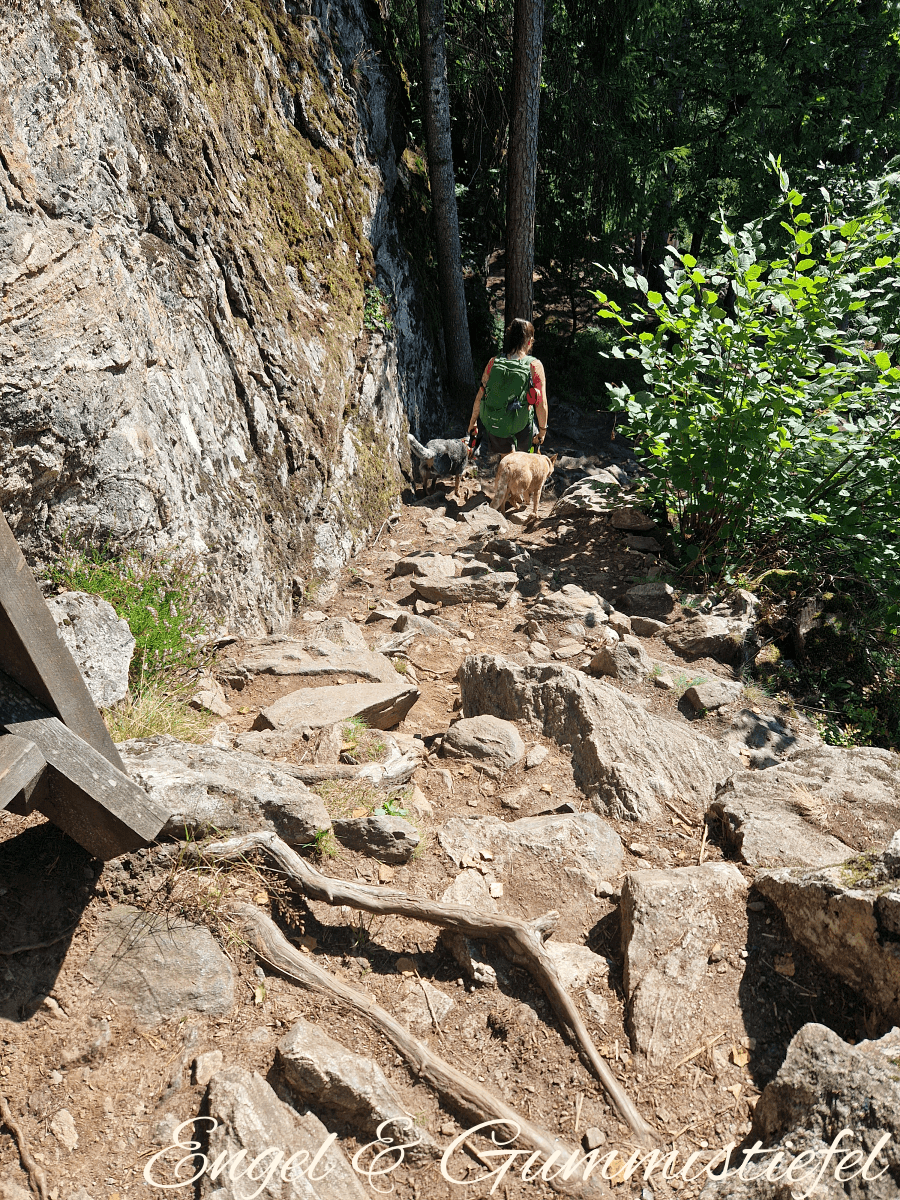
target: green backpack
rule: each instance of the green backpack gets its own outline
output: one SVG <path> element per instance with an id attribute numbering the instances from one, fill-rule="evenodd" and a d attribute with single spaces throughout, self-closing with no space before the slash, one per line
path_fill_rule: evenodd
<path id="1" fill-rule="evenodd" d="M 531 364 L 534 360 L 529 356 L 521 358 L 508 358 L 496 356 L 493 363 L 480 407 L 480 418 L 486 429 L 496 437 L 511 438 L 531 423 L 531 409 L 527 402 L 527 393 L 532 380 Z"/>

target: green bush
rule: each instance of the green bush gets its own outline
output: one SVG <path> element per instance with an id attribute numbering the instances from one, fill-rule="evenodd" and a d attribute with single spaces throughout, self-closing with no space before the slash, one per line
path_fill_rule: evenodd
<path id="1" fill-rule="evenodd" d="M 201 569 L 194 556 L 181 552 L 163 551 L 145 556 L 136 551 L 119 551 L 110 546 L 101 547 L 81 545 L 64 548 L 60 558 L 47 570 L 47 575 L 59 588 L 96 594 L 109 602 L 120 617 L 126 620 L 136 641 L 131 667 L 132 684 L 138 686 L 164 680 L 169 689 L 177 685 L 177 677 L 184 677 L 204 664 L 204 645 L 212 623 L 200 600 Z"/>
<path id="2" fill-rule="evenodd" d="M 776 214 L 733 233 L 722 221 L 723 258 L 702 268 L 692 256 L 673 251 L 665 267 L 665 294 L 650 291 L 644 278 L 626 270 L 621 279 L 643 297 L 630 315 L 599 291 L 600 316 L 616 321 L 629 336 L 627 355 L 640 361 L 646 381 L 643 389 L 615 385 L 609 388 L 648 467 L 647 496 L 663 521 L 670 519 L 681 572 L 728 580 L 740 569 L 788 565 L 806 575 L 823 573 L 863 583 L 890 605 L 888 622 L 897 625 L 900 467 L 900 372 L 891 359 L 899 299 L 900 231 L 895 196 L 898 178 L 890 175 L 855 196 L 855 213 L 822 190 L 814 205 L 792 187 L 778 160 L 772 160 L 782 195 Z"/>

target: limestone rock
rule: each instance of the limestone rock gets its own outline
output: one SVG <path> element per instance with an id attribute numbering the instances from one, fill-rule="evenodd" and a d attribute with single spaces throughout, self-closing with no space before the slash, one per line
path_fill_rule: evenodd
<path id="1" fill-rule="evenodd" d="M 425 551 L 410 555 L 397 561 L 393 571 L 394 576 L 413 575 L 422 578 L 436 577 L 453 578 L 456 574 L 456 564 L 451 556 L 433 552 Z"/>
<path id="2" fill-rule="evenodd" d="M 614 510 L 611 521 L 613 528 L 621 530 L 640 532 L 656 529 L 656 523 L 638 508 L 622 506 Z"/>
<path id="3" fill-rule="evenodd" d="M 399 1096 L 375 1061 L 357 1053 L 329 1037 L 321 1026 L 300 1018 L 277 1044 L 277 1062 L 291 1091 L 300 1099 L 329 1111 L 360 1133 L 374 1138 L 379 1125 L 388 1121 L 386 1134 L 408 1142 L 417 1136 L 422 1138 L 422 1145 L 410 1153 L 418 1162 L 432 1157 L 436 1149 L 435 1143 L 425 1129 L 415 1126 Z"/>
<path id="4" fill-rule="evenodd" d="M 443 740 L 442 752 L 445 756 L 464 757 L 489 760 L 499 766 L 508 769 L 520 762 L 525 755 L 525 746 L 517 729 L 511 722 L 487 715 L 465 718 L 451 726 Z"/>
<path id="5" fill-rule="evenodd" d="M 318 831 L 332 827 L 322 799 L 280 766 L 250 754 L 185 743 L 165 735 L 131 741 L 119 745 L 126 771 L 172 814 L 160 836 L 184 838 L 186 832 L 199 837 L 211 830 L 232 830 L 243 832 L 267 827 L 268 821 L 285 841 L 294 846 L 310 845 Z"/>
<path id="6" fill-rule="evenodd" d="M 645 616 L 635 614 L 630 617 L 632 633 L 637 636 L 650 639 L 670 627 L 665 622 Z"/>
<path id="7" fill-rule="evenodd" d="M 343 725 L 339 723 L 314 729 L 304 728 L 291 733 L 271 730 L 251 731 L 233 738 L 234 748 L 247 754 L 270 759 L 289 759 L 301 756 L 304 763 L 318 765 L 338 763 L 343 742 Z"/>
<path id="8" fill-rule="evenodd" d="M 46 601 L 60 634 L 81 672 L 95 705 L 99 708 L 108 708 L 124 698 L 128 691 L 128 676 L 135 640 L 126 621 L 118 617 L 113 606 L 101 597 L 81 592 L 67 592 Z"/>
<path id="9" fill-rule="evenodd" d="M 439 1025 L 455 1006 L 454 999 L 427 980 L 419 978 L 407 981 L 402 988 L 396 1015 L 413 1030 L 419 1030 L 428 1033 L 433 1030 L 435 1019 Z"/>
<path id="10" fill-rule="evenodd" d="M 812 870 L 798 867 L 762 872 L 756 879 L 756 888 L 780 910 L 793 937 L 828 970 L 861 993 L 869 1007 L 882 1019 L 900 1024 L 900 960 L 895 949 L 900 936 L 900 860 L 889 853 L 873 856 L 852 857 L 846 863 Z"/>
<path id="11" fill-rule="evenodd" d="M 438 833 L 438 842 L 460 868 L 475 863 L 489 866 L 492 874 L 503 881 L 502 911 L 530 919 L 554 908 L 561 913 L 557 934 L 560 940 L 578 941 L 583 935 L 586 916 L 595 906 L 598 885 L 619 873 L 624 857 L 621 841 L 615 831 L 593 812 L 523 818 L 509 823 L 492 816 L 450 819 Z"/>
<path id="12" fill-rule="evenodd" d="M 541 765 L 547 758 L 549 754 L 549 748 L 541 744 L 536 744 L 530 748 L 526 756 L 525 763 L 526 770 L 531 770 Z"/>
<path id="13" fill-rule="evenodd" d="M 856 822 L 863 816 L 872 845 L 887 843 L 900 822 L 900 760 L 895 753 L 872 747 L 842 748 L 819 746 L 799 751 L 786 761 L 763 771 L 738 771 L 709 807 L 710 816 L 721 820 L 725 840 L 746 864 L 757 866 L 819 866 L 842 861 L 854 851 L 823 826 L 841 831 L 845 814 Z"/>
<path id="14" fill-rule="evenodd" d="M 257 1188 L 266 1168 L 272 1165 L 273 1149 L 283 1152 L 282 1165 L 294 1154 L 307 1153 L 306 1163 L 310 1162 L 329 1138 L 329 1131 L 313 1113 L 307 1110 L 299 1111 L 282 1101 L 270 1085 L 259 1074 L 231 1065 L 213 1076 L 208 1085 L 204 1111 L 218 1123 L 210 1132 L 204 1149 L 210 1161 L 240 1162 L 243 1151 L 243 1171 L 259 1157 L 255 1178 L 248 1194 L 248 1179 L 241 1174 L 241 1166 L 233 1172 L 226 1169 L 215 1181 L 207 1171 L 198 1183 L 200 1200 L 243 1200 Z M 258 1196 L 260 1200 L 367 1200 L 367 1190 L 337 1144 L 331 1143 L 318 1164 L 314 1183 L 298 1172 L 289 1171 L 289 1181 L 282 1182 L 280 1168 Z M 201 1122 L 196 1132 L 206 1123 Z"/>
<path id="15" fill-rule="evenodd" d="M 340 843 L 348 848 L 365 854 L 382 862 L 393 864 L 407 862 L 419 845 L 420 837 L 414 826 L 400 816 L 374 816 L 333 820 L 334 835 Z"/>
<path id="16" fill-rule="evenodd" d="M 684 693 L 684 698 L 697 713 L 706 710 L 714 710 L 735 702 L 739 699 L 744 690 L 743 682 L 718 679 L 714 679 L 692 686 Z"/>
<path id="17" fill-rule="evenodd" d="M 0 459 L 4 510 L 27 553 L 49 560 L 68 534 L 156 552 L 183 545 L 198 554 L 208 601 L 237 630 L 284 629 L 292 618 L 291 565 L 303 561 L 319 576 L 335 572 L 381 514 L 366 463 L 376 462 L 386 498 L 402 488 L 399 464 L 407 460 L 406 412 L 432 424 L 443 418 L 435 353 L 396 219 L 397 152 L 391 133 L 395 80 L 369 47 L 368 21 L 358 4 L 323 8 L 321 38 L 280 41 L 264 17 L 226 7 L 216 25 L 223 45 L 247 44 L 237 69 L 254 102 L 228 113 L 207 98 L 202 68 L 194 55 L 177 55 L 163 9 L 142 13 L 138 59 L 121 42 L 117 16 L 107 7 L 88 22 L 73 8 L 61 41 L 54 11 L 42 8 L 24 28 L 12 8 L 2 10 L 4 158 L 16 196 L 0 212 L 0 282 L 9 311 L 33 314 L 26 338 L 6 321 L 0 328 L 0 360 L 9 364 Z M 323 241 L 310 233 L 309 276 L 299 274 L 279 216 L 285 203 L 307 213 L 305 230 L 329 229 L 339 256 L 377 266 L 391 299 L 392 329 L 372 332 L 359 347 L 358 286 L 322 298 L 317 289 L 330 270 Z M 147 52 L 154 60 L 152 84 L 143 79 Z M 348 164 L 334 183 L 335 162 Z"/>
<path id="18" fill-rule="evenodd" d="M 738 753 L 749 752 L 749 766 L 755 770 L 777 765 L 783 759 L 799 751 L 821 745 L 822 741 L 810 722 L 794 716 L 789 722 L 773 716 L 763 715 L 744 708 L 736 714 L 731 724 L 731 728 L 723 740 Z"/>
<path id="19" fill-rule="evenodd" d="M 223 1066 L 223 1053 L 219 1050 L 212 1050 L 197 1056 L 192 1062 L 192 1083 L 206 1087 L 210 1080 Z"/>
<path id="20" fill-rule="evenodd" d="M 558 518 L 566 517 L 588 512 L 601 513 L 609 511 L 611 503 L 621 490 L 621 483 L 608 471 L 598 470 L 590 477 L 577 481 L 566 488 L 553 506 L 552 516 Z"/>
<path id="21" fill-rule="evenodd" d="M 608 976 L 609 966 L 606 959 L 580 944 L 561 942 L 551 938 L 544 944 L 555 965 L 563 986 L 571 992 L 586 988 L 589 982 Z"/>
<path id="22" fill-rule="evenodd" d="M 597 675 L 607 675 L 626 682 L 638 682 L 648 675 L 652 667 L 652 662 L 638 639 L 626 633 L 618 642 L 601 646 L 592 659 L 590 665 L 590 672 Z"/>
<path id="23" fill-rule="evenodd" d="M 87 967 L 88 974 L 97 981 L 103 994 L 110 996 L 119 1005 L 132 1008 L 140 1021 L 152 1024 L 193 1011 L 213 1016 L 225 1016 L 234 1005 L 234 974 L 230 963 L 208 930 L 163 913 L 152 913 L 118 904 L 101 915 L 95 946 Z"/>
<path id="24" fill-rule="evenodd" d="M 767 1151 L 746 1170 L 746 1180 L 739 1177 L 735 1170 L 744 1161 L 739 1154 L 732 1158 L 732 1172 L 723 1181 L 709 1181 L 701 1193 L 703 1200 L 772 1200 L 807 1194 L 826 1200 L 894 1200 L 900 1191 L 900 1088 L 896 1064 L 900 1051 L 900 1041 L 896 1028 L 877 1041 L 863 1041 L 851 1046 L 826 1026 L 810 1023 L 798 1030 L 775 1077 L 767 1084 L 754 1109 L 752 1127 L 743 1144 L 749 1146 L 762 1145 Z M 774 1166 L 775 1173 L 783 1176 L 792 1162 L 796 1164 L 791 1184 L 770 1183 L 765 1178 L 767 1168 Z M 827 1154 L 843 1130 L 847 1131 L 836 1144 L 836 1158 Z M 881 1142 L 882 1148 L 869 1163 Z"/>
<path id="25" fill-rule="evenodd" d="M 628 1003 L 627 1023 L 635 1052 L 647 1055 L 651 1067 L 658 1066 L 701 1043 L 705 1035 L 713 1036 L 718 1030 L 707 1026 L 719 1018 L 706 1003 L 706 979 L 709 950 L 719 939 L 720 919 L 717 910 L 734 908 L 743 900 L 748 887 L 735 865 L 727 863 L 708 863 L 701 866 L 632 872 L 625 876 L 621 897 L 622 944 L 624 957 L 623 986 Z"/>
<path id="26" fill-rule="evenodd" d="M 60 1145 L 70 1152 L 74 1151 L 78 1146 L 79 1138 L 74 1119 L 70 1111 L 63 1107 L 55 1114 L 50 1123 L 50 1130 Z"/>
<path id="27" fill-rule="evenodd" d="M 674 589 L 660 580 L 646 583 L 633 585 L 618 602 L 620 609 L 630 615 L 647 617 L 670 624 L 677 618 L 679 608 Z"/>
<path id="28" fill-rule="evenodd" d="M 535 722 L 545 735 L 571 747 L 575 781 L 597 809 L 617 817 L 653 819 L 663 814 L 664 798 L 679 804 L 679 796 L 699 806 L 709 803 L 737 764 L 723 747 L 690 728 L 651 715 L 637 700 L 608 685 L 561 666 L 547 664 L 519 667 L 498 656 L 477 655 L 466 658 L 459 673 L 463 711 L 466 716 L 489 713 L 508 719 Z"/>
<path id="29" fill-rule="evenodd" d="M 412 578 L 411 582 L 415 590 L 428 601 L 451 605 L 461 603 L 484 602 L 493 602 L 500 603 L 508 600 L 518 581 L 518 577 L 515 572 L 489 572 L 481 576 L 452 579 L 443 579 L 439 577 Z"/>
<path id="30" fill-rule="evenodd" d="M 692 614 L 675 623 L 665 637 L 666 644 L 676 653 L 688 659 L 700 657 L 718 658 L 726 662 L 733 661 L 740 653 L 743 643 L 743 631 L 721 617 L 710 614 Z"/>
<path id="31" fill-rule="evenodd" d="M 387 730 L 398 724 L 407 714 L 420 695 L 418 688 L 406 682 L 395 670 L 393 680 L 388 682 L 333 685 L 317 688 L 303 688 L 289 693 L 261 711 L 254 723 L 254 729 L 260 730 L 271 729 L 288 732 L 304 728 L 319 728 L 358 717 L 370 727 Z"/>

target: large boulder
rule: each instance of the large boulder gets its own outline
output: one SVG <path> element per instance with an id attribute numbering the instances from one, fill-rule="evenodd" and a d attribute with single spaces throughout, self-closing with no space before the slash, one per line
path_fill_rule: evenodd
<path id="1" fill-rule="evenodd" d="M 88 973 L 98 984 L 102 994 L 110 997 L 117 1005 L 130 1007 L 141 1022 L 154 1024 L 193 1012 L 214 1016 L 226 1016 L 233 1008 L 235 978 L 232 966 L 208 930 L 161 912 L 148 912 L 125 905 L 117 905 L 101 915 L 93 952 L 88 962 Z"/>
<path id="2" fill-rule="evenodd" d="M 860 992 L 876 1016 L 900 1024 L 900 955 L 896 952 L 900 936 L 900 833 L 883 854 L 852 857 L 843 863 L 814 870 L 793 867 L 759 873 L 755 887 L 780 910 L 793 937 L 832 973 Z"/>
<path id="3" fill-rule="evenodd" d="M 336 819 L 333 823 L 334 835 L 341 844 L 352 850 L 363 853 L 385 863 L 394 864 L 408 862 L 420 843 L 420 835 L 414 826 L 400 816 L 372 815 L 367 817 Z"/>
<path id="4" fill-rule="evenodd" d="M 304 640 L 278 635 L 254 640 L 244 646 L 239 663 L 223 665 L 220 674 L 233 686 L 242 687 L 246 679 L 261 674 L 315 678 L 336 677 L 338 682 L 357 679 L 370 682 L 393 682 L 396 674 L 390 659 L 382 654 L 357 645 L 340 645 L 329 639 Z"/>
<path id="5" fill-rule="evenodd" d="M 80 592 L 67 592 L 46 601 L 62 638 L 79 668 L 95 705 L 99 708 L 109 708 L 127 695 L 130 663 L 136 642 L 126 621 L 118 617 L 112 605 L 98 596 Z"/>
<path id="6" fill-rule="evenodd" d="M 736 759 L 721 746 L 688 727 L 649 714 L 640 702 L 604 682 L 593 680 L 563 665 L 537 664 L 522 667 L 497 656 L 477 655 L 467 658 L 458 672 L 464 716 L 488 713 L 508 719 L 532 721 L 543 734 L 571 747 L 575 781 L 598 811 L 618 817 L 645 820 L 663 816 L 665 800 L 705 807 L 734 769 Z"/>
<path id="7" fill-rule="evenodd" d="M 689 1050 L 720 1031 L 712 1027 L 722 1021 L 722 989 L 730 990 L 729 1018 L 734 1036 L 739 1037 L 737 1003 L 738 975 L 717 981 L 718 1003 L 710 1004 L 708 980 L 710 951 L 721 939 L 730 915 L 746 897 L 747 885 L 736 866 L 726 863 L 710 863 L 699 866 L 631 872 L 624 879 L 620 910 L 624 961 L 623 984 L 628 1004 L 627 1021 L 634 1051 L 646 1055 L 651 1067 L 658 1067 Z"/>
<path id="8" fill-rule="evenodd" d="M 702 1200 L 782 1200 L 810 1196 L 824 1200 L 895 1200 L 900 1193 L 900 1080 L 896 1066 L 900 1053 L 900 1038 L 896 1029 L 877 1041 L 863 1041 L 851 1046 L 825 1025 L 805 1024 L 792 1040 L 785 1059 L 775 1078 L 766 1086 L 754 1109 L 752 1127 L 743 1145 L 761 1150 L 740 1176 L 737 1172 L 745 1161 L 741 1151 L 734 1152 L 727 1177 L 709 1182 L 701 1193 Z"/>
<path id="9" fill-rule="evenodd" d="M 709 808 L 711 816 L 718 820 L 727 845 L 746 863 L 756 866 L 824 865 L 845 860 L 854 850 L 882 847 L 900 824 L 900 758 L 890 751 L 869 747 L 845 749 L 816 745 L 792 755 L 789 759 L 762 772 L 757 770 L 737 771 Z"/>
<path id="10" fill-rule="evenodd" d="M 289 773 L 272 762 L 241 751 L 225 751 L 212 747 L 183 743 L 164 734 L 152 738 L 132 740 L 118 745 L 126 769 L 171 815 L 160 836 L 180 838 L 225 830 L 248 831 L 272 827 L 288 843 L 297 847 L 313 843 L 317 832 L 331 828 L 331 820 L 320 797 Z"/>
<path id="11" fill-rule="evenodd" d="M 502 898 L 494 902 L 504 911 L 530 920 L 554 908 L 561 913 L 557 934 L 561 940 L 581 941 L 602 885 L 620 875 L 624 854 L 620 838 L 606 822 L 593 813 L 535 816 L 507 823 L 493 816 L 449 819 L 438 834 L 439 844 L 459 868 L 487 870 L 502 884 Z"/>
<path id="12" fill-rule="evenodd" d="M 211 1171 L 204 1172 L 197 1185 L 200 1200 L 245 1200 L 249 1196 L 258 1196 L 260 1200 L 366 1200 L 369 1194 L 338 1145 L 333 1144 L 328 1130 L 316 1116 L 304 1107 L 298 1110 L 281 1100 L 263 1076 L 239 1066 L 229 1066 L 213 1075 L 208 1086 L 203 1111 L 216 1125 L 200 1120 L 193 1133 L 201 1135 L 209 1164 L 219 1161 L 224 1167 L 215 1179 Z M 302 1171 L 323 1147 L 327 1147 L 315 1170 L 315 1182 L 310 1182 Z M 164 1174 L 161 1163 L 155 1167 L 155 1179 L 165 1179 L 167 1187 L 180 1186 Z M 264 1186 L 260 1183 L 274 1164 L 273 1176 Z M 174 1156 L 164 1162 L 171 1164 L 177 1161 Z M 294 1155 L 293 1167 L 285 1166 Z M 254 1163 L 252 1177 L 246 1174 Z M 189 1130 L 184 1140 L 192 1138 Z"/>

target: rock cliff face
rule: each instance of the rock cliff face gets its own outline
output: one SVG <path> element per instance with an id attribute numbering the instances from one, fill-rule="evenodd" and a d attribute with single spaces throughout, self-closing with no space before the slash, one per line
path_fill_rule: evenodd
<path id="1" fill-rule="evenodd" d="M 360 0 L 314 1 L 304 8 L 271 0 L 99 0 L 14 2 L 0 8 L 0 504 L 29 554 L 46 555 L 67 535 L 152 548 L 184 546 L 207 565 L 211 599 L 223 617 L 244 628 L 282 629 L 291 614 L 292 582 L 335 569 L 387 509 L 398 487 L 405 414 L 414 428 L 435 417 L 441 389 L 393 209 L 409 184 L 392 135 L 398 91 L 377 60 Z M 387 299 L 390 329 L 368 330 L 363 320 L 366 289 L 376 284 Z"/>

